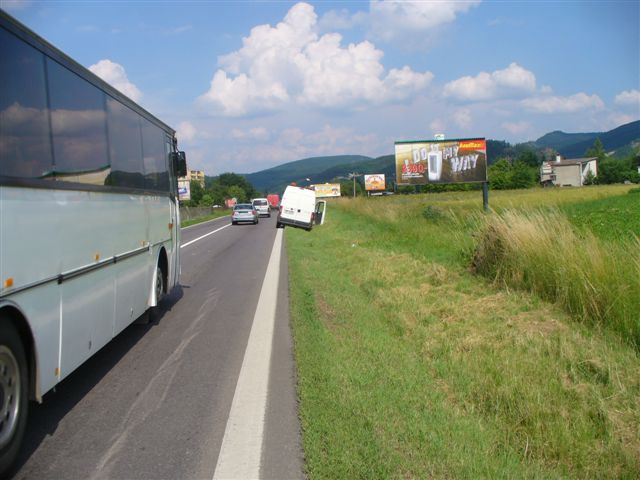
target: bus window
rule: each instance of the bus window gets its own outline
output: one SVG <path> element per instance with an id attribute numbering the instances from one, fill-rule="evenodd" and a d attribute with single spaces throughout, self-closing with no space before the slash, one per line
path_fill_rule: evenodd
<path id="1" fill-rule="evenodd" d="M 146 119 L 142 119 L 143 159 L 145 178 L 145 188 L 149 190 L 167 192 L 169 192 L 169 184 L 168 159 L 165 153 L 164 136 L 164 132 L 159 128 Z"/>
<path id="2" fill-rule="evenodd" d="M 107 97 L 107 114 L 110 158 L 111 162 L 111 172 L 108 183 L 110 186 L 144 189 L 144 174 L 142 156 L 142 142 L 139 115 L 126 106 L 111 97 Z"/>
<path id="3" fill-rule="evenodd" d="M 105 96 L 103 92 L 80 77 L 47 57 L 47 66 L 49 86 L 55 172 L 56 180 L 98 184 L 103 184 L 108 172 L 109 163 L 107 149 Z"/>
<path id="4" fill-rule="evenodd" d="M 31 178 L 44 177 L 52 168 L 52 154 L 47 109 L 44 67 L 44 59 L 42 54 L 4 29 L 0 29 L 0 72 L 12 72 L 12 75 L 2 75 L 0 81 L 0 165 L 0 176 Z"/>

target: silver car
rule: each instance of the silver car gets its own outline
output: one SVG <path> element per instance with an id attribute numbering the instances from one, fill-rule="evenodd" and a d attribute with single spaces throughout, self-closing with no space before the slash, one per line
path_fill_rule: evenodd
<path id="1" fill-rule="evenodd" d="M 241 203 L 234 206 L 231 218 L 232 220 L 232 224 L 236 225 L 243 222 L 257 224 L 259 220 L 258 213 L 254 208 L 252 204 Z"/>

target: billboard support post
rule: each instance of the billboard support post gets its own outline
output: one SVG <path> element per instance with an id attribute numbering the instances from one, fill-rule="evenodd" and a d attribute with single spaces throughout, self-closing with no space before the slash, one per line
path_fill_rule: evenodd
<path id="1" fill-rule="evenodd" d="M 483 182 L 483 207 L 485 211 L 489 211 L 489 195 L 488 182 Z"/>

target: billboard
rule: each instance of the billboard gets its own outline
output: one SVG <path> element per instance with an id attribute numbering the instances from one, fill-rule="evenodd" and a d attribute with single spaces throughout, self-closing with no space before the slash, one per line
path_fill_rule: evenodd
<path id="1" fill-rule="evenodd" d="M 368 175 L 364 174 L 365 190 L 368 191 L 383 191 L 386 189 L 385 178 L 385 174 L 374 174 Z"/>
<path id="2" fill-rule="evenodd" d="M 178 182 L 178 190 L 179 200 L 182 201 L 187 201 L 191 199 L 190 192 L 190 183 L 189 181 L 185 179 L 186 180 L 179 179 Z"/>
<path id="3" fill-rule="evenodd" d="M 482 138 L 437 140 L 429 141 L 405 141 L 395 142 L 395 155 L 397 185 L 414 185 L 481 182 L 487 182 L 487 167 L 486 140 Z"/>
<path id="4" fill-rule="evenodd" d="M 340 184 L 335 184 L 325 183 L 327 184 L 322 184 L 310 185 L 315 191 L 317 198 L 328 197 L 340 197 L 341 195 Z"/>

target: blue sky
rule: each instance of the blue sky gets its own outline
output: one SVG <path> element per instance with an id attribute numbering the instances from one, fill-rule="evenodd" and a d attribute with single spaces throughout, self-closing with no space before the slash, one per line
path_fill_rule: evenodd
<path id="1" fill-rule="evenodd" d="M 117 2 L 0 0 L 1 8 L 176 129 L 181 149 L 186 150 L 189 166 L 213 176 L 224 172 L 250 173 L 304 157 L 344 154 L 378 156 L 392 153 L 395 140 L 431 139 L 436 132 L 451 138 L 482 136 L 514 143 L 533 140 L 551 131 L 580 132 L 605 131 L 640 118 L 640 1 L 544 2 L 509 1 L 427 2 L 394 1 L 348 2 L 287 2 L 139 1 Z"/>

